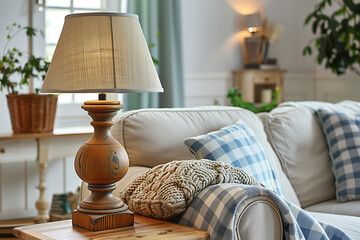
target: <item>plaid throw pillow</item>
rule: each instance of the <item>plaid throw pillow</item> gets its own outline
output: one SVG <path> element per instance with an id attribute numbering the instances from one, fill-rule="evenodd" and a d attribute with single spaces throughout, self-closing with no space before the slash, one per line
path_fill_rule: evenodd
<path id="1" fill-rule="evenodd" d="M 268 160 L 265 155 L 265 152 L 255 134 L 247 124 L 242 121 L 238 121 L 237 124 L 225 127 L 217 131 L 211 132 L 205 135 L 202 135 L 185 139 L 184 143 L 188 146 L 193 155 L 198 159 L 206 159 L 223 162 L 233 166 L 242 168 L 246 173 L 254 177 L 268 188 L 276 191 L 281 197 L 283 194 L 275 173 L 272 169 Z"/>
<path id="2" fill-rule="evenodd" d="M 334 112 L 322 109 L 316 111 L 318 115 L 328 142 L 331 163 L 335 177 L 336 183 L 337 202 L 343 202 L 360 199 L 360 115 L 350 114 L 342 112 Z"/>

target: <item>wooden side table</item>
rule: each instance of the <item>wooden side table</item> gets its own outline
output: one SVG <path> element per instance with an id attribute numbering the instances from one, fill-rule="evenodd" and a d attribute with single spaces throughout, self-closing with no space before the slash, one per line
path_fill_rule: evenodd
<path id="1" fill-rule="evenodd" d="M 71 240 L 80 239 L 97 239 L 101 240 L 112 239 L 120 239 L 124 240 L 137 239 L 170 240 L 170 239 L 187 240 L 200 240 L 209 238 L 209 234 L 203 231 L 169 222 L 162 221 L 137 215 L 135 215 L 135 221 L 134 226 L 120 228 L 94 232 L 83 229 L 75 226 L 73 228 L 71 220 L 60 221 L 26 226 L 13 229 L 14 235 L 22 239 L 29 240 L 58 240 L 73 239 Z"/>
<path id="2" fill-rule="evenodd" d="M 233 86 L 238 88 L 242 95 L 243 100 L 247 102 L 258 103 L 262 103 L 264 102 L 262 98 L 270 98 L 271 101 L 271 95 L 277 88 L 279 91 L 279 97 L 277 100 L 278 104 L 283 102 L 283 74 L 286 72 L 283 70 L 270 70 L 250 69 L 246 69 L 241 71 L 233 71 Z M 269 97 L 264 96 L 262 97 L 262 93 L 268 93 L 267 96 Z"/>

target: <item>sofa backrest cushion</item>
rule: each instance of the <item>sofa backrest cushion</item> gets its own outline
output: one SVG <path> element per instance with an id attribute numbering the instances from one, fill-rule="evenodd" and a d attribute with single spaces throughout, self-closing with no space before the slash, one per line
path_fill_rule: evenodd
<path id="1" fill-rule="evenodd" d="M 196 136 L 210 132 L 232 124 L 241 119 L 248 124 L 257 136 L 264 149 L 272 167 L 277 175 L 285 196 L 290 201 L 296 204 L 300 204 L 289 181 L 281 169 L 279 161 L 276 155 L 267 140 L 262 123 L 256 115 L 249 111 L 240 108 L 221 106 L 207 106 L 209 107 L 185 108 L 155 109 L 146 109 L 130 111 L 117 115 L 114 119 L 114 124 L 111 130 L 112 135 L 124 146 L 128 154 L 131 166 L 143 166 L 152 167 L 175 160 L 188 160 L 194 158 L 186 146 L 183 142 L 185 138 Z"/>
<path id="2" fill-rule="evenodd" d="M 317 203 L 335 198 L 335 187 L 334 178 L 331 169 L 327 144 L 320 124 L 314 115 L 312 111 L 307 108 L 303 107 L 286 106 L 275 109 L 269 114 L 262 115 L 262 118 L 268 139 L 280 160 L 283 170 L 289 179 L 300 201 L 302 207 L 304 207 Z"/>

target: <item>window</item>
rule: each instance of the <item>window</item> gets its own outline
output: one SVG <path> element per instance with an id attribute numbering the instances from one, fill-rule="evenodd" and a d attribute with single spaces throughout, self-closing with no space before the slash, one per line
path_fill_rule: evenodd
<path id="1" fill-rule="evenodd" d="M 126 7 L 126 1 L 112 0 L 46 0 L 45 13 L 45 34 L 46 54 L 46 58 L 50 61 L 52 57 L 63 26 L 65 16 L 72 13 L 107 11 L 120 12 L 120 8 Z M 59 94 L 58 102 L 57 117 L 55 123 L 55 127 L 77 126 L 89 124 L 89 118 L 86 112 L 81 110 L 80 107 L 84 101 L 97 99 L 97 93 L 91 93 L 89 94 Z M 107 98 L 118 98 L 115 96 L 110 96 Z"/>

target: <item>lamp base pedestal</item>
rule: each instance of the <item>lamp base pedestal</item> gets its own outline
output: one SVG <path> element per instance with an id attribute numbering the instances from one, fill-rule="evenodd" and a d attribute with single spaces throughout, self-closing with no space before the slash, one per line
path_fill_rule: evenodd
<path id="1" fill-rule="evenodd" d="M 134 223 L 134 215 L 131 211 L 127 210 L 121 212 L 109 214 L 87 214 L 74 210 L 72 214 L 72 224 L 79 227 L 92 231 L 98 231 L 103 230 L 123 227 L 128 226 L 132 226 Z"/>
<path id="2" fill-rule="evenodd" d="M 128 210 L 128 206 L 124 204 L 121 200 L 113 196 L 112 192 L 116 187 L 115 183 L 124 177 L 127 171 L 129 163 L 127 154 L 123 146 L 115 139 L 110 134 L 109 129 L 113 124 L 112 119 L 116 112 L 122 108 L 122 106 L 119 101 L 101 100 L 96 101 L 86 101 L 82 107 L 84 110 L 88 111 L 93 120 L 91 124 L 94 128 L 94 135 L 81 147 L 76 155 L 74 164 L 77 175 L 84 181 L 88 183 L 88 188 L 91 192 L 90 196 L 82 201 L 77 208 L 72 214 L 72 224 L 92 231 L 97 231 L 122 227 L 129 226 L 134 224 L 134 214 Z"/>

